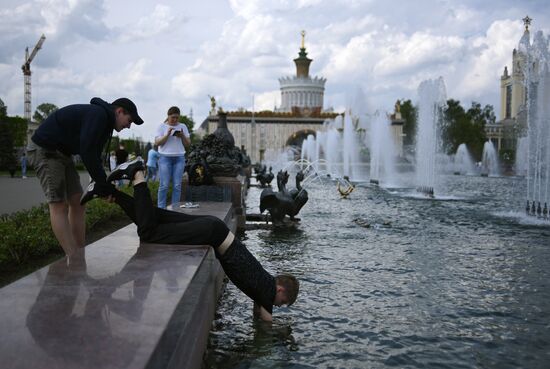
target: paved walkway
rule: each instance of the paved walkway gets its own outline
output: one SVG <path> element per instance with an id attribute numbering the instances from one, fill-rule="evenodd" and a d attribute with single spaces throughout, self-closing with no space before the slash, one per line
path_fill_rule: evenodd
<path id="1" fill-rule="evenodd" d="M 35 176 L 24 179 L 17 177 L 12 178 L 4 175 L 5 176 L 0 176 L 0 214 L 10 213 L 31 208 L 45 202 L 45 198 L 37 178 Z M 87 172 L 80 172 L 80 177 L 83 188 L 87 186 L 89 182 L 89 176 Z"/>

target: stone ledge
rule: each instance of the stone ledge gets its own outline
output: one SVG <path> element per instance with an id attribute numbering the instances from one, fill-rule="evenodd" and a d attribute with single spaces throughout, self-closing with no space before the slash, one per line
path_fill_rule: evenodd
<path id="1" fill-rule="evenodd" d="M 209 246 L 193 246 L 140 244 L 136 232 L 136 227 L 132 224 L 86 247 L 86 267 L 68 268 L 63 258 L 5 287 L 0 290 L 0 329 L 3 333 L 0 339 L 0 361 L 8 368 L 199 368 L 223 279 L 223 271 Z M 234 232 L 235 226 L 230 203 L 202 203 L 199 209 L 189 209 L 188 213 L 214 215 L 224 220 Z"/>

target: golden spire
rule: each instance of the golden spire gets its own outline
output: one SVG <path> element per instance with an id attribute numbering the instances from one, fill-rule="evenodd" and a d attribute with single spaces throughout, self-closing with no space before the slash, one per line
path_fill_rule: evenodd
<path id="1" fill-rule="evenodd" d="M 527 15 L 526 17 L 522 19 L 524 23 L 525 27 L 525 29 L 527 32 L 530 24 L 531 24 L 532 18 L 531 18 Z"/>
<path id="2" fill-rule="evenodd" d="M 302 38 L 301 43 L 301 48 L 304 49 L 305 47 L 305 37 L 306 33 L 305 30 L 302 30 L 301 33 Z"/>

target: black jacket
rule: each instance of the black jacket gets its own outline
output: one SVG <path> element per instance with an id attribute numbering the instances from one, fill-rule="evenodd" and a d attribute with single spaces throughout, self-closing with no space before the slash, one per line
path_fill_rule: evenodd
<path id="1" fill-rule="evenodd" d="M 77 104 L 64 107 L 51 114 L 44 120 L 31 138 L 33 142 L 44 148 L 57 150 L 67 155 L 79 155 L 93 180 L 97 182 L 106 182 L 106 175 L 102 165 L 102 154 L 104 145 L 110 138 L 115 125 L 115 116 L 112 105 L 99 98 L 93 97 L 89 104 Z"/>

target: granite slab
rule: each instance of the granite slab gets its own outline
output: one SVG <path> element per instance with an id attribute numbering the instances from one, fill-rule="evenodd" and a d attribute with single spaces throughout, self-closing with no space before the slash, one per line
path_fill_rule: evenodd
<path id="1" fill-rule="evenodd" d="M 136 233 L 136 226 L 132 224 L 84 248 L 85 264 L 68 266 L 65 257 L 5 287 L 0 290 L 0 367 L 11 368 L 199 368 L 223 278 L 223 272 L 210 247 L 205 245 L 189 246 L 140 243 Z M 234 232 L 235 226 L 230 203 L 200 203 L 197 209 L 180 209 L 178 203 L 174 208 L 188 213 L 214 215 L 225 221 Z"/>

